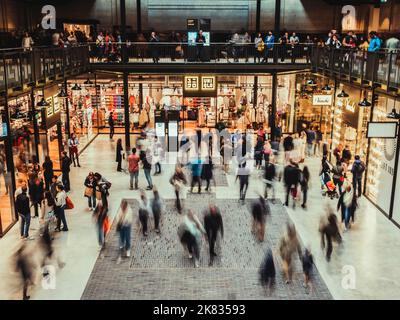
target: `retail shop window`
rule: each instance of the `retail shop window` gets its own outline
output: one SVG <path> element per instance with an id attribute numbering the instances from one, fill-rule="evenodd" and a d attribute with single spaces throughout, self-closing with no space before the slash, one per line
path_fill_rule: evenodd
<path id="1" fill-rule="evenodd" d="M 7 159 L 6 152 L 7 148 L 6 143 L 8 142 L 1 140 L 4 138 L 0 136 L 0 236 L 14 223 L 16 219 L 14 214 L 13 205 L 13 196 L 11 170 L 11 166 L 10 159 Z M 2 135 L 4 132 L 2 130 Z"/>

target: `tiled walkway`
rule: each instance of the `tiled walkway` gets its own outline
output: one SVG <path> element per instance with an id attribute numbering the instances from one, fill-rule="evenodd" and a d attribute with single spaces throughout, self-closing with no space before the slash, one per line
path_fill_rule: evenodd
<path id="1" fill-rule="evenodd" d="M 327 263 L 321 250 L 318 229 L 319 218 L 324 212 L 324 202 L 330 202 L 333 206 L 337 203 L 321 198 L 319 180 L 316 173 L 320 164 L 317 158 L 305 160 L 312 170 L 312 186 L 310 192 L 309 208 L 306 212 L 300 208 L 296 210 L 287 209 L 288 215 L 294 222 L 304 244 L 310 247 L 314 255 L 318 270 L 334 299 L 400 299 L 400 255 L 396 254 L 400 241 L 400 230 L 389 221 L 366 200 L 362 198 L 354 227 L 343 235 L 344 243 L 342 247 L 335 246 L 331 262 Z M 138 199 L 138 193 L 128 189 L 128 174 L 116 172 L 115 153 L 116 139 L 123 136 L 116 136 L 111 143 L 106 135 L 100 135 L 84 152 L 81 157 L 81 168 L 73 168 L 71 173 L 72 191 L 70 195 L 75 204 L 75 209 L 67 214 L 70 232 L 58 234 L 57 251 L 66 264 L 65 268 L 57 270 L 56 289 L 46 290 L 40 286 L 40 278 L 32 295 L 32 299 L 81 299 L 99 254 L 95 230 L 90 212 L 86 210 L 87 203 L 83 195 L 84 187 L 82 182 L 89 171 L 100 171 L 113 183 L 110 198 L 110 215 L 115 215 L 122 199 Z M 10 257 L 19 243 L 18 224 L 7 235 L 0 240 L 0 279 L 0 299 L 20 299 L 13 287 L 15 276 L 10 267 Z M 227 177 L 227 186 L 218 186 L 216 190 L 216 200 L 236 206 L 239 190 L 232 171 Z M 173 170 L 173 165 L 163 167 L 163 175 L 154 177 L 154 184 L 158 186 L 162 197 L 166 199 L 173 199 L 174 194 L 168 180 Z M 257 176 L 258 172 L 253 171 L 247 198 L 254 198 L 264 189 Z M 354 267 L 356 279 L 354 289 L 343 289 L 342 281 L 348 266 Z M 283 187 L 279 186 L 277 194 L 279 199 L 283 199 Z M 142 172 L 139 183 L 141 187 L 147 186 Z M 190 273 L 199 271 L 193 268 L 184 269 L 188 278 Z M 29 241 L 32 250 L 37 251 L 35 241 Z M 249 283 L 257 281 L 256 273 L 254 273 Z M 194 296 L 190 288 L 187 292 L 187 297 Z M 149 284 L 146 291 L 156 290 Z M 224 287 L 224 282 L 217 282 L 218 286 Z M 243 232 L 248 233 L 248 226 L 243 228 Z M 235 291 L 226 290 L 225 293 L 234 293 Z M 117 251 L 112 251 L 113 260 Z M 37 228 L 37 220 L 32 225 Z M 116 278 L 116 272 L 110 271 Z M 172 159 L 176 154 L 169 154 Z M 182 253 L 178 249 L 177 254 Z"/>

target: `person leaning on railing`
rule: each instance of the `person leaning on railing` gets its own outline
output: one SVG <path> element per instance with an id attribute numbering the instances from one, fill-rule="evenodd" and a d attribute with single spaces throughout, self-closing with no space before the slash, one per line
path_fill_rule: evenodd
<path id="1" fill-rule="evenodd" d="M 263 56 L 264 50 L 265 48 L 261 33 L 258 33 L 254 40 L 255 47 L 256 49 L 256 53 L 254 59 L 254 63 L 256 63 L 256 58 L 259 64 Z"/>

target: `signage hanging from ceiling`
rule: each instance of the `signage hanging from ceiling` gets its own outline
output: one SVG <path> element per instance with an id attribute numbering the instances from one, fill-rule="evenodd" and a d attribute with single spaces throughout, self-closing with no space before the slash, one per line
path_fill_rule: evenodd
<path id="1" fill-rule="evenodd" d="M 186 97 L 217 97 L 217 77 L 213 75 L 186 75 L 183 82 L 184 86 L 183 95 Z"/>
<path id="2" fill-rule="evenodd" d="M 331 105 L 332 103 L 332 95 L 313 95 L 313 105 L 316 106 L 324 106 Z"/>

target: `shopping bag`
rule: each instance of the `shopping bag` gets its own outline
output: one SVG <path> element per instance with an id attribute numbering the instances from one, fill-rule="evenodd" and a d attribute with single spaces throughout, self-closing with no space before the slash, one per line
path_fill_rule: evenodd
<path id="1" fill-rule="evenodd" d="M 66 197 L 66 208 L 64 209 L 69 210 L 70 210 L 74 208 L 74 204 L 73 203 L 69 197 Z"/>
<path id="2" fill-rule="evenodd" d="M 106 216 L 103 222 L 103 230 L 105 235 L 108 234 L 111 228 L 110 220 L 109 220 L 108 216 Z"/>
<path id="3" fill-rule="evenodd" d="M 92 197 L 93 193 L 93 188 L 86 187 L 84 192 L 84 196 L 87 197 Z"/>

